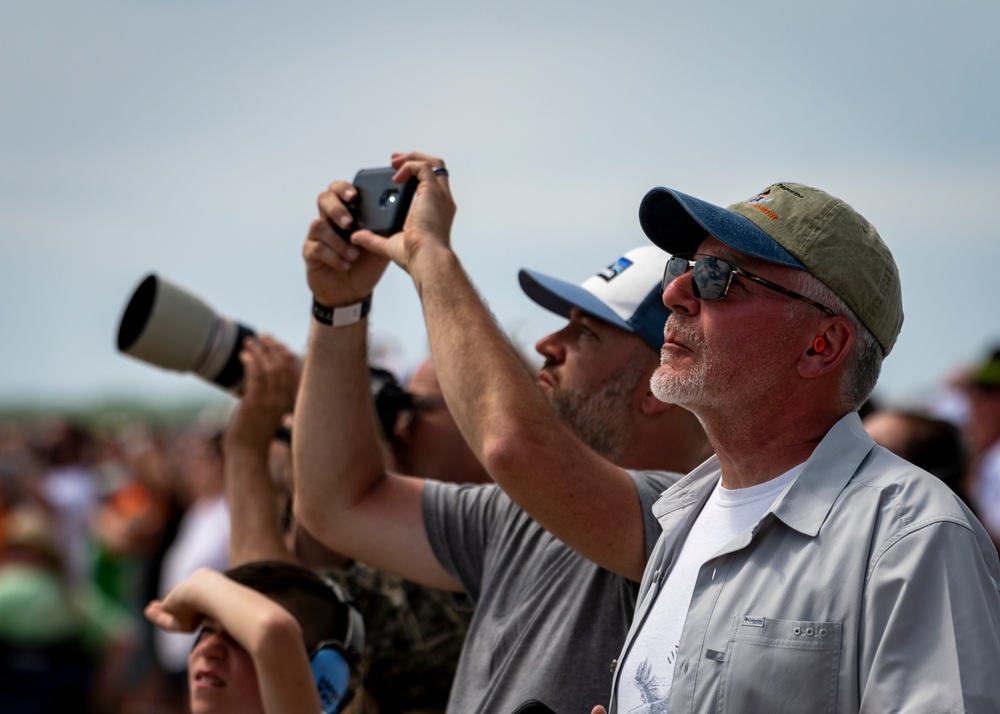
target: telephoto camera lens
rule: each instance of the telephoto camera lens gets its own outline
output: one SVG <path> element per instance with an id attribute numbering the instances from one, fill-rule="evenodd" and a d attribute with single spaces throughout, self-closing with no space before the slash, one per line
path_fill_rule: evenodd
<path id="1" fill-rule="evenodd" d="M 243 379 L 243 369 L 239 359 L 239 352 L 246 337 L 256 335 L 252 328 L 218 315 L 201 299 L 155 274 L 150 274 L 143 279 L 126 305 L 117 333 L 117 346 L 120 351 L 142 361 L 165 369 L 191 373 L 226 390 L 238 393 Z"/>

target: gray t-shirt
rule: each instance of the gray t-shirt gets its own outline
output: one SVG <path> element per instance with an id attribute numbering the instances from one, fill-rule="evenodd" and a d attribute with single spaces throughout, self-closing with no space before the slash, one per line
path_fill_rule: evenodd
<path id="1" fill-rule="evenodd" d="M 610 665 L 624 641 L 635 607 L 637 585 L 586 560 L 543 529 L 494 485 L 456 485 L 427 481 L 423 493 L 423 510 L 428 539 L 443 567 L 461 583 L 475 609 L 450 696 L 448 711 L 457 714 L 474 713 L 510 714 L 527 699 L 539 699 L 559 714 L 585 712 L 608 699 L 612 678 Z M 647 558 L 660 532 L 651 509 L 661 492 L 682 478 L 680 474 L 660 472 L 629 472 L 636 486 L 644 523 Z"/>

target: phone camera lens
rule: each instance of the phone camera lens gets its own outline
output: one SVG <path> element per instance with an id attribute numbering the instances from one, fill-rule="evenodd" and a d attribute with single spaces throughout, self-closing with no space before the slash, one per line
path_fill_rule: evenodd
<path id="1" fill-rule="evenodd" d="M 392 205 L 397 201 L 399 194 L 397 189 L 389 189 L 383 193 L 380 199 L 380 206 L 384 207 L 388 207 Z"/>

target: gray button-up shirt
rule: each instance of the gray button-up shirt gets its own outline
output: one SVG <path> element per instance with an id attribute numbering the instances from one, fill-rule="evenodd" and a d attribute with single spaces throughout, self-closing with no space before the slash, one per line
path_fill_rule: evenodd
<path id="1" fill-rule="evenodd" d="M 855 413 L 843 417 L 819 444 L 796 479 L 757 524 L 720 551 L 699 572 L 682 635 L 673 676 L 669 711 L 813 714 L 857 712 L 1000 712 L 1000 561 L 988 535 L 966 506 L 935 478 L 873 443 Z M 624 660 L 691 525 L 720 477 L 718 462 L 714 457 L 665 492 L 653 509 L 664 530 L 644 574 L 637 612 L 619 660 Z"/>

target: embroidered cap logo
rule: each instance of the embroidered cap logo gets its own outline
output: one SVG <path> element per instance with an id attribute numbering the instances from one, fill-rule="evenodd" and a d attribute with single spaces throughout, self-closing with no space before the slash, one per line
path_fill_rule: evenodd
<path id="1" fill-rule="evenodd" d="M 622 257 L 603 271 L 599 272 L 597 275 L 607 282 L 609 282 L 622 273 L 634 263 L 626 257 Z"/>

